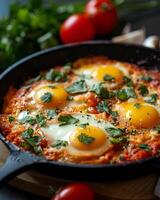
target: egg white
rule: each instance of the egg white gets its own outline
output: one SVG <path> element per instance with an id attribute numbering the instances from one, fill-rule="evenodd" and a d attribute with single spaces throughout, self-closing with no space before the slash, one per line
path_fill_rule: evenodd
<path id="1" fill-rule="evenodd" d="M 109 140 L 107 139 L 105 144 L 98 148 L 94 150 L 81 150 L 77 149 L 71 145 L 70 138 L 70 137 L 75 131 L 78 126 L 78 124 L 84 124 L 87 122 L 89 125 L 97 127 L 101 129 L 105 132 L 108 139 L 108 135 L 106 131 L 105 130 L 106 127 L 115 127 L 111 124 L 103 120 L 96 119 L 96 117 L 92 115 L 75 114 L 73 115 L 72 116 L 80 120 L 78 121 L 80 122 L 76 125 L 77 124 L 71 124 L 63 126 L 58 126 L 60 125 L 56 122 L 46 127 L 42 128 L 42 130 L 45 136 L 47 137 L 50 144 L 50 145 L 54 144 L 57 140 L 63 140 L 68 142 L 68 146 L 62 148 L 66 148 L 70 155 L 79 156 L 81 157 L 86 156 L 98 156 L 103 154 L 109 148 L 110 144 Z"/>

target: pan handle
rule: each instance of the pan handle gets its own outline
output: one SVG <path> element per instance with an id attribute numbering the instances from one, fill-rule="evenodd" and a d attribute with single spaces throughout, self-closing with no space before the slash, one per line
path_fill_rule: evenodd
<path id="1" fill-rule="evenodd" d="M 7 144 L 4 140 L 5 139 L 0 138 L 0 139 L 8 148 L 10 152 L 10 153 L 6 161 L 0 169 L 0 186 L 1 186 L 6 182 L 8 181 L 15 176 L 24 171 L 29 169 L 34 168 L 34 167 L 38 162 L 44 160 L 40 157 L 35 155 L 33 155 L 27 152 L 20 151 L 17 147 L 10 143 Z"/>

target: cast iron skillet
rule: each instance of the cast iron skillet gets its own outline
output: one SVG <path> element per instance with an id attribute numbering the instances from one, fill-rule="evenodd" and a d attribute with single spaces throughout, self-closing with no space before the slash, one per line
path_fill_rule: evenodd
<path id="1" fill-rule="evenodd" d="M 2 108 L 3 102 L 3 98 L 9 87 L 9 86 L 13 85 L 16 87 L 20 86 L 28 77 L 32 77 L 36 75 L 39 71 L 58 65 L 73 61 L 78 58 L 86 56 L 97 55 L 102 55 L 106 56 L 111 59 L 117 59 L 115 60 L 125 61 L 137 64 L 141 66 L 144 66 L 148 69 L 160 68 L 160 52 L 147 48 L 140 46 L 129 45 L 119 44 L 115 44 L 104 41 L 93 41 L 95 42 L 90 42 L 70 45 L 66 46 L 60 46 L 39 52 L 29 56 L 25 58 L 13 65 L 3 73 L 0 76 L 0 105 Z M 19 173 L 24 171 L 28 169 L 34 169 L 41 172 L 49 175 L 63 178 L 80 180 L 95 181 L 103 181 L 103 180 L 124 178 L 133 177 L 152 172 L 159 168 L 160 160 L 158 157 L 155 157 L 143 160 L 130 163 L 119 164 L 89 165 L 63 163 L 59 162 L 52 161 L 48 161 L 41 157 L 33 155 L 33 154 L 19 150 L 19 148 L 5 140 L 2 134 L 0 134 L 0 138 L 2 141 L 8 147 L 10 154 L 4 166 L 0 168 L 0 184 L 8 180 Z"/>

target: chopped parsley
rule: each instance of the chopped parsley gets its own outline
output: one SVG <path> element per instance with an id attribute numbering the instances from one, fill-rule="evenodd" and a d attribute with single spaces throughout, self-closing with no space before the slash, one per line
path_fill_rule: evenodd
<path id="1" fill-rule="evenodd" d="M 57 140 L 52 146 L 53 148 L 60 149 L 61 147 L 65 147 L 68 146 L 68 142 L 63 140 Z"/>
<path id="2" fill-rule="evenodd" d="M 133 82 L 132 79 L 126 76 L 123 77 L 124 84 L 125 84 L 129 87 L 133 86 Z"/>
<path id="3" fill-rule="evenodd" d="M 151 150 L 151 147 L 147 144 L 141 144 L 140 143 L 139 148 L 144 150 L 148 152 L 152 151 Z"/>
<path id="4" fill-rule="evenodd" d="M 27 115 L 18 121 L 22 124 L 29 123 L 31 125 L 37 124 L 36 123 L 36 119 L 31 116 Z"/>
<path id="5" fill-rule="evenodd" d="M 140 109 L 141 108 L 141 104 L 139 103 L 135 103 L 134 106 L 135 108 Z"/>
<path id="6" fill-rule="evenodd" d="M 111 82 L 115 80 L 116 79 L 112 76 L 107 74 L 106 75 L 105 74 L 103 78 L 104 80 L 105 81 Z"/>
<path id="7" fill-rule="evenodd" d="M 78 140 L 82 143 L 87 145 L 92 143 L 95 139 L 95 138 L 84 133 L 82 133 L 78 136 Z"/>
<path id="8" fill-rule="evenodd" d="M 92 79 L 93 77 L 91 75 L 87 74 L 83 74 L 79 75 L 80 77 L 80 78 L 84 80 L 85 79 Z"/>
<path id="9" fill-rule="evenodd" d="M 70 115 L 62 115 L 58 117 L 58 121 L 61 123 L 58 125 L 63 126 L 64 125 L 75 124 L 79 122 L 79 119 L 76 118 Z"/>
<path id="10" fill-rule="evenodd" d="M 15 117 L 11 116 L 9 116 L 8 119 L 11 124 L 15 119 Z"/>
<path id="11" fill-rule="evenodd" d="M 79 127 L 84 128 L 90 124 L 88 123 L 83 123 L 79 124 Z"/>
<path id="12" fill-rule="evenodd" d="M 87 92 L 87 86 L 84 80 L 82 80 L 74 82 L 71 86 L 67 87 L 66 90 L 69 94 L 74 94 Z"/>
<path id="13" fill-rule="evenodd" d="M 54 81 L 59 82 L 60 81 L 64 82 L 67 81 L 67 73 L 63 72 L 65 71 L 60 71 L 56 69 L 51 69 L 50 71 L 46 73 L 45 78 L 46 80 L 50 81 Z"/>
<path id="14" fill-rule="evenodd" d="M 48 109 L 47 116 L 47 117 L 49 120 L 54 118 L 57 114 L 57 113 L 56 109 L 50 109 L 49 111 Z"/>
<path id="15" fill-rule="evenodd" d="M 26 131 L 22 132 L 22 135 L 21 135 L 24 141 L 21 145 L 24 147 L 26 147 L 32 149 L 35 153 L 40 154 L 42 153 L 42 149 L 40 145 L 39 147 L 39 142 L 40 142 L 42 138 L 41 137 L 36 135 L 34 136 L 33 137 L 34 130 L 32 128 L 28 128 Z"/>
<path id="16" fill-rule="evenodd" d="M 109 139 L 112 144 L 120 144 L 128 141 L 128 139 L 124 137 L 117 137 L 119 138 L 110 137 Z"/>
<path id="17" fill-rule="evenodd" d="M 122 129 L 118 128 L 111 127 L 109 128 L 105 128 L 105 129 L 110 136 L 114 138 L 122 136 L 124 132 Z"/>
<path id="18" fill-rule="evenodd" d="M 153 80 L 152 77 L 146 75 L 142 75 L 144 76 L 141 76 L 141 80 L 143 81 L 150 82 Z"/>
<path id="19" fill-rule="evenodd" d="M 159 134 L 160 132 L 160 125 L 158 125 L 155 129 Z"/>
<path id="20" fill-rule="evenodd" d="M 112 111 L 111 109 L 110 113 L 112 117 L 113 118 L 117 118 L 118 116 L 118 112 L 116 111 Z"/>
<path id="21" fill-rule="evenodd" d="M 97 83 L 99 84 L 94 84 L 90 89 L 90 91 L 96 93 L 98 97 L 102 98 L 107 99 L 109 98 L 109 94 L 108 90 L 104 87 L 102 83 Z"/>
<path id="22" fill-rule="evenodd" d="M 99 112 L 105 112 L 109 113 L 109 110 L 107 101 L 106 100 L 101 102 L 96 106 L 98 107 L 96 107 Z"/>
<path id="23" fill-rule="evenodd" d="M 141 85 L 139 88 L 139 91 L 142 96 L 146 96 L 149 92 L 146 86 L 145 85 Z"/>
<path id="24" fill-rule="evenodd" d="M 46 117 L 42 114 L 37 114 L 36 116 L 36 120 L 40 127 L 45 127 L 46 125 Z"/>
<path id="25" fill-rule="evenodd" d="M 130 98 L 136 98 L 136 94 L 133 88 L 131 87 L 127 87 L 129 88 L 125 88 L 118 91 L 117 92 L 116 94 L 117 98 L 123 101 L 124 100 L 128 100 Z"/>
<path id="26" fill-rule="evenodd" d="M 156 93 L 155 94 L 151 94 L 150 96 L 145 98 L 145 101 L 148 103 L 155 104 L 157 100 L 158 96 Z"/>
<path id="27" fill-rule="evenodd" d="M 40 98 L 44 103 L 48 103 L 51 102 L 53 95 L 49 92 L 47 92 L 43 94 Z"/>
<path id="28" fill-rule="evenodd" d="M 34 83 L 40 80 L 41 80 L 42 76 L 41 78 L 41 75 L 40 75 L 36 76 L 36 77 L 29 80 L 28 81 L 27 83 L 30 84 Z"/>

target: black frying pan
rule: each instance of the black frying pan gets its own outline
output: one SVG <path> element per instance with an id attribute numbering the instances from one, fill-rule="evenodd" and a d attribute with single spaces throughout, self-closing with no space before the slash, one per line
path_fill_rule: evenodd
<path id="1" fill-rule="evenodd" d="M 14 85 L 16 87 L 20 86 L 28 77 L 35 76 L 39 71 L 47 69 L 54 66 L 63 64 L 67 62 L 71 62 L 80 57 L 95 55 L 103 55 L 115 60 L 125 61 L 137 64 L 140 66 L 144 66 L 148 69 L 160 69 L 160 51 L 154 50 L 140 46 L 119 44 L 115 44 L 104 41 L 93 41 L 95 42 L 90 42 L 65 46 L 61 46 L 36 53 L 25 58 L 13 65 L 0 75 L 0 106 L 2 107 L 3 103 L 3 99 L 10 85 Z M 8 147 L 10 154 L 4 166 L 0 168 L 0 183 L 8 180 L 12 177 L 28 169 L 34 169 L 40 172 L 53 176 L 70 179 L 92 181 L 114 179 L 133 177 L 152 172 L 159 169 L 160 159 L 156 157 L 130 163 L 118 164 L 88 165 L 63 163 L 54 161 L 48 161 L 41 157 L 32 154 L 28 152 L 21 151 L 19 148 L 5 140 L 2 134 L 0 134 L 0 138 L 4 144 Z"/>

